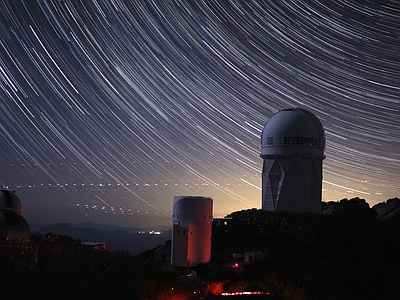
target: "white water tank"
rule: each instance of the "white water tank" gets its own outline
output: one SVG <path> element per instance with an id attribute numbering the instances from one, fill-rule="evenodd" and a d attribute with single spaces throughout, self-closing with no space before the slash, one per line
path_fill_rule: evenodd
<path id="1" fill-rule="evenodd" d="M 171 253 L 171 265 L 177 267 L 192 267 L 202 263 L 209 263 L 211 256 L 211 246 L 213 201 L 210 197 L 194 196 L 176 196 L 173 200 L 172 220 L 173 220 L 172 246 Z"/>

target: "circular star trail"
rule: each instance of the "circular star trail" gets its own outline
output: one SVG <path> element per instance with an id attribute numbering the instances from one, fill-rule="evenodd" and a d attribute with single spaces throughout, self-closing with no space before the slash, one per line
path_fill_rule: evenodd
<path id="1" fill-rule="evenodd" d="M 371 205 L 399 195 L 400 169 L 400 3 L 396 1 L 334 1 L 330 2 L 304 1 L 177 1 L 1 1 L 0 6 L 0 160 L 1 170 L 0 184 L 5 188 L 15 189 L 23 201 L 27 218 L 46 214 L 63 218 L 103 218 L 150 219 L 165 216 L 168 222 L 173 195 L 206 195 L 214 198 L 214 215 L 224 215 L 232 211 L 261 206 L 261 179 L 260 136 L 265 123 L 278 110 L 295 106 L 307 109 L 317 115 L 325 129 L 327 144 L 323 169 L 323 201 L 357 197 L 366 199 Z"/>

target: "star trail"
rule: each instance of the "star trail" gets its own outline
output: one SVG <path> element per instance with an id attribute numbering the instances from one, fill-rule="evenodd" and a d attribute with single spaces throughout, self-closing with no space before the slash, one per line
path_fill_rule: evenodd
<path id="1" fill-rule="evenodd" d="M 236 210 L 261 207 L 261 179 L 260 136 L 265 123 L 278 110 L 296 106 L 311 110 L 321 121 L 325 130 L 327 143 L 323 171 L 323 201 L 358 197 L 366 199 L 372 205 L 400 195 L 400 1 L 133 1 L 0 1 L 0 184 L 3 188 L 14 189 L 23 202 L 27 220 L 56 220 L 72 221 L 89 220 L 106 223 L 142 224 L 159 222 L 169 224 L 173 195 L 205 195 L 214 198 L 214 216 L 222 216 Z"/>

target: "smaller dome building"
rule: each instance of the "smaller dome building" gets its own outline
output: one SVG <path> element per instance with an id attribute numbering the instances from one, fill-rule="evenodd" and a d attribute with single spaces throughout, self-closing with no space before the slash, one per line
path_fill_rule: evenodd
<path id="1" fill-rule="evenodd" d="M 269 211 L 278 211 L 308 213 L 321 213 L 322 181 L 322 162 L 324 158 L 325 136 L 322 124 L 314 114 L 302 108 L 288 108 L 278 112 L 269 119 L 264 128 L 261 138 L 261 156 L 263 160 L 262 183 L 262 209 Z"/>
<path id="2" fill-rule="evenodd" d="M 20 200 L 13 191 L 5 190 L 0 190 L 0 241 L 5 242 L 17 240 L 22 240 L 29 241 L 31 233 L 30 232 L 30 228 L 28 223 L 23 216 L 23 208 L 22 204 Z"/>

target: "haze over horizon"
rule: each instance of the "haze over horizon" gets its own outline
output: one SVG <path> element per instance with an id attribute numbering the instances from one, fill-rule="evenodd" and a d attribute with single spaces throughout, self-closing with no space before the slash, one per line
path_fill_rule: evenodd
<path id="1" fill-rule="evenodd" d="M 170 224 L 173 195 L 204 195 L 214 198 L 214 216 L 223 216 L 234 211 L 261 206 L 261 177 L 260 138 L 262 129 L 270 117 L 281 109 L 298 106 L 309 110 L 319 118 L 325 130 L 326 146 L 323 168 L 323 202 L 358 197 L 366 199 L 370 206 L 400 196 L 400 11 L 398 1 L 389 1 L 380 3 L 291 1 L 269 3 L 265 1 L 172 1 L 56 1 L 4 1 L 0 3 L 0 135 L 2 139 L 0 150 L 0 187 L 15 190 L 24 207 L 24 215 L 28 221 L 59 221 L 77 223 L 84 221 L 127 226 Z"/>

